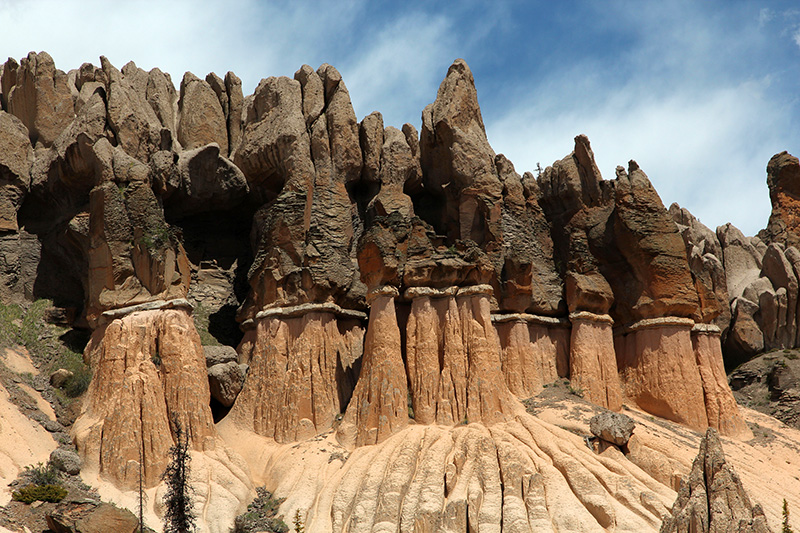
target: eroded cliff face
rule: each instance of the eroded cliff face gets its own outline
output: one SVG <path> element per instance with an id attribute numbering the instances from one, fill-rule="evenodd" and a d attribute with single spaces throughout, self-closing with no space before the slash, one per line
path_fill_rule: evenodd
<path id="1" fill-rule="evenodd" d="M 311 531 L 347 531 L 361 528 L 531 530 L 539 528 L 655 530 L 673 495 L 652 472 L 645 474 L 619 458 L 621 467 L 581 446 L 581 440 L 526 413 L 521 402 L 563 377 L 591 404 L 610 410 L 638 409 L 701 431 L 711 426 L 727 437 L 751 437 L 726 382 L 721 345 L 737 353 L 798 342 L 798 253 L 788 240 L 766 244 L 726 228 L 711 232 L 684 210 L 667 208 L 634 160 L 604 181 L 587 137 L 576 136 L 574 150 L 535 178 L 492 150 L 487 138 L 471 71 L 463 60 L 454 61 L 418 129 L 386 127 L 377 111 L 358 123 L 342 76 L 330 65 L 300 67 L 293 77 L 266 78 L 246 99 L 236 75 L 183 76 L 178 90 L 161 70 L 142 71 L 131 62 L 119 70 L 106 60 L 63 74 L 44 53 L 5 63 L 0 80 L 0 248 L 7 251 L 0 269 L 3 293 L 52 298 L 59 307 L 76 308 L 76 326 L 94 330 L 84 356 L 95 374 L 73 435 L 90 472 L 123 489 L 133 488 L 141 462 L 147 486 L 158 485 L 178 421 L 186 431 L 203 474 L 205 527 L 221 532 L 270 472 L 298 466 L 310 442 L 327 441 L 346 465 L 318 466 L 332 476 L 303 492 L 322 499 L 306 502 Z M 197 323 L 202 333 L 237 350 L 220 362 L 202 348 Z M 782 179 L 789 161 L 771 163 L 771 189 Z M 248 438 L 264 446 L 256 452 L 239 442 Z M 209 378 L 225 402 L 210 399 Z M 227 514 L 210 511 L 223 503 Z"/>

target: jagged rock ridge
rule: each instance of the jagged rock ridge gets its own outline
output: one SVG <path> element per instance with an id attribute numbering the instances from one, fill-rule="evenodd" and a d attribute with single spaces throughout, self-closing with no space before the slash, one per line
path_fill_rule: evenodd
<path id="1" fill-rule="evenodd" d="M 480 424 L 482 429 L 521 422 L 521 400 L 564 377 L 591 402 L 617 412 L 625 404 L 702 431 L 709 426 L 735 438 L 750 436 L 725 379 L 721 341 L 732 351 L 797 342 L 798 289 L 794 247 L 745 238 L 729 228 L 713 233 L 677 206 L 668 212 L 646 175 L 633 160 L 611 180 L 603 180 L 587 137 L 577 135 L 573 152 L 538 175 L 518 174 L 510 161 L 489 146 L 471 71 L 462 59 L 452 64 L 433 103 L 423 110 L 421 126 L 386 127 L 377 111 L 358 122 L 342 75 L 331 65 L 301 67 L 293 77 L 268 77 L 246 98 L 235 74 L 184 75 L 178 90 L 161 70 L 143 71 L 131 62 L 119 70 L 106 59 L 63 74 L 46 53 L 31 54 L 19 63 L 9 58 L 0 74 L 0 249 L 6 251 L 0 272 L 4 297 L 47 297 L 78 312 L 75 325 L 95 330 L 86 355 L 96 374 L 74 436 L 85 461 L 102 477 L 122 487 L 131 487 L 134 464 L 144 461 L 148 486 L 156 484 L 166 448 L 174 441 L 170 421 L 177 415 L 215 478 L 231 480 L 224 490 L 208 490 L 207 501 L 229 501 L 228 515 L 247 501 L 252 487 L 248 466 L 216 439 L 214 415 L 236 431 L 286 443 L 316 438 L 330 430 L 348 451 L 386 442 L 410 426 Z M 243 335 L 227 334 L 224 340 L 237 344 L 238 359 L 206 366 L 190 313 L 193 307 L 210 309 L 217 322 L 236 320 Z M 615 523 L 614 513 L 590 498 L 581 502 L 602 528 Z M 468 498 L 456 506 L 469 513 L 496 513 Z M 496 447 L 498 437 L 463 446 Z M 225 514 L 208 521 L 224 529 Z M 212 388 L 218 411 L 208 408 Z M 145 416 L 137 405 L 154 405 Z"/>

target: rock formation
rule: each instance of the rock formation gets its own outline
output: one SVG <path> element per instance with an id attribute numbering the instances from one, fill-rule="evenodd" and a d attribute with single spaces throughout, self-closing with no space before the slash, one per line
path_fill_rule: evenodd
<path id="1" fill-rule="evenodd" d="M 184 75 L 177 91 L 169 74 L 128 64 L 119 70 L 105 58 L 64 74 L 44 52 L 18 62 L 8 59 L 0 76 L 0 289 L 3 299 L 48 298 L 75 317 L 69 325 L 93 330 L 85 355 L 95 374 L 73 433 L 86 471 L 126 491 L 135 485 L 141 461 L 147 487 L 158 486 L 177 419 L 186 430 L 202 480 L 202 513 L 210 531 L 224 531 L 251 495 L 253 482 L 273 483 L 272 472 L 295 467 L 323 441 L 335 451 L 318 468 L 338 480 L 330 486 L 306 480 L 308 524 L 321 531 L 374 529 L 428 530 L 655 529 L 673 494 L 611 447 L 596 456 L 578 437 L 525 413 L 522 402 L 562 378 L 589 403 L 609 410 L 636 409 L 703 431 L 709 426 L 738 439 L 751 437 L 725 379 L 723 356 L 745 358 L 759 350 L 800 344 L 800 254 L 795 247 L 791 180 L 798 162 L 784 153 L 769 163 L 769 185 L 775 209 L 767 233 L 750 239 L 730 225 L 713 232 L 676 204 L 668 210 L 635 160 L 603 180 L 587 136 L 575 136 L 573 151 L 535 177 L 494 152 L 488 141 L 471 70 L 462 59 L 453 62 L 420 125 L 387 126 L 377 111 L 357 121 L 346 85 L 334 66 L 302 66 L 293 77 L 266 77 L 246 99 L 236 74 Z M 203 349 L 201 337 L 228 345 Z M 243 443 L 249 439 L 263 447 L 255 453 Z"/>
<path id="2" fill-rule="evenodd" d="M 661 533 L 680 532 L 741 532 L 766 533 L 770 531 L 760 505 L 752 505 L 749 497 L 736 473 L 726 462 L 717 432 L 709 427 L 701 443 L 699 451 L 687 480 L 681 482 L 681 487 L 671 513 L 664 521 L 660 529 Z"/>

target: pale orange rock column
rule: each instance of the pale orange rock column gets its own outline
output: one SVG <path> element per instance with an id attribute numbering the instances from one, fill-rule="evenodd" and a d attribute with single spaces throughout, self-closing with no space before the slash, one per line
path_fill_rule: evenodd
<path id="1" fill-rule="evenodd" d="M 367 298 L 370 306 L 369 321 L 365 338 L 361 372 L 338 433 L 340 439 L 344 444 L 359 446 L 380 443 L 397 431 L 408 425 L 408 389 L 406 373 L 401 351 L 401 339 L 394 302 L 399 293 L 396 287 L 384 286 L 370 291 Z"/>
<path id="2" fill-rule="evenodd" d="M 435 289 L 426 287 L 412 287 L 404 294 L 412 303 L 406 330 L 407 367 L 416 423 L 451 425 L 463 422 L 481 422 L 489 424 L 505 420 L 515 409 L 517 405 L 506 383 L 502 369 L 500 340 L 491 318 L 489 298 L 492 290 L 487 284 L 458 288 Z"/>
<path id="3" fill-rule="evenodd" d="M 584 311 L 572 312 L 569 317 L 572 324 L 570 343 L 570 379 L 572 387 L 583 392 L 583 397 L 596 404 L 614 411 L 619 411 L 622 406 L 622 396 L 617 367 L 617 362 L 614 348 L 613 327 L 613 319 L 608 315 L 598 315 Z"/>
<path id="4" fill-rule="evenodd" d="M 665 317 L 638 321 L 630 326 L 623 338 L 618 339 L 618 361 L 625 397 L 647 412 L 683 424 L 698 430 L 705 430 L 709 424 L 704 399 L 704 390 L 692 342 L 691 333 L 694 322 L 689 318 Z"/>
<path id="5" fill-rule="evenodd" d="M 204 355 L 199 337 L 189 314 L 184 309 L 164 309 L 135 312 L 114 320 L 95 331 L 85 353 L 94 373 L 80 416 L 73 426 L 73 435 L 85 465 L 122 488 L 133 488 L 138 482 L 138 464 L 143 452 L 145 486 L 157 485 L 168 461 L 168 451 L 173 442 L 173 417 L 180 422 L 192 448 L 196 450 L 213 449 L 216 433 L 209 405 L 210 396 Z"/>
<path id="6" fill-rule="evenodd" d="M 696 324 L 693 328 L 691 334 L 693 347 L 703 386 L 708 425 L 718 430 L 722 435 L 744 439 L 752 438 L 752 434 L 742 417 L 727 380 L 720 343 L 720 329 L 712 324 Z"/>
<path id="7" fill-rule="evenodd" d="M 570 332 L 569 323 L 564 319 L 525 314 L 499 314 L 491 316 L 497 330 L 501 345 L 501 360 L 503 372 L 509 390 L 517 397 L 523 399 L 536 395 L 543 390 L 543 386 L 569 374 L 569 350 Z"/>
<path id="8" fill-rule="evenodd" d="M 239 427 L 282 442 L 306 439 L 332 428 L 352 392 L 352 365 L 361 354 L 363 331 L 359 313 L 342 309 L 334 304 L 311 304 L 263 310 L 256 315 L 255 329 L 247 332 L 239 348 L 243 360 L 249 364 L 249 371 L 243 387 L 229 415 Z"/>

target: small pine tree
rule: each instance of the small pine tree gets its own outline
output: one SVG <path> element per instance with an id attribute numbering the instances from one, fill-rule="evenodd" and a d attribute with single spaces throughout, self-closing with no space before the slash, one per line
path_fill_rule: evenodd
<path id="1" fill-rule="evenodd" d="M 164 497 L 165 510 L 164 517 L 164 533 L 187 533 L 195 531 L 195 517 L 192 510 L 192 491 L 188 481 L 190 470 L 190 457 L 188 451 L 188 437 L 183 432 L 181 425 L 176 416 L 172 421 L 176 438 L 176 444 L 171 447 L 169 451 L 171 459 L 162 477 L 167 484 L 167 492 Z"/>
<path id="2" fill-rule="evenodd" d="M 305 527 L 304 529 L 304 524 L 299 509 L 297 509 L 293 520 L 293 524 L 295 529 L 295 533 L 304 533 Z"/>
<path id="3" fill-rule="evenodd" d="M 782 533 L 794 533 L 789 523 L 789 513 L 788 504 L 786 500 L 787 499 L 783 499 L 783 514 Z"/>

